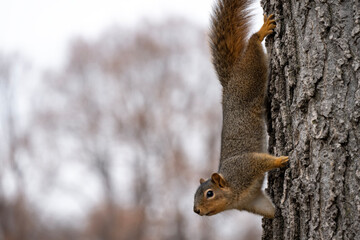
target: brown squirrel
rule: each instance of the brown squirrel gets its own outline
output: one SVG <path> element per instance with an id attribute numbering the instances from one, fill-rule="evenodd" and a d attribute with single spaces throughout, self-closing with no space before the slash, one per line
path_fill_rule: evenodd
<path id="1" fill-rule="evenodd" d="M 271 200 L 261 189 L 266 171 L 285 166 L 288 162 L 288 156 L 275 157 L 266 153 L 266 142 L 265 111 L 264 107 L 267 84 L 268 65 L 266 56 L 261 43 L 266 36 L 272 33 L 276 25 L 273 14 L 268 17 L 264 14 L 264 23 L 260 30 L 248 39 L 250 17 L 249 6 L 252 0 L 219 0 L 214 9 L 210 37 L 210 41 L 214 66 L 223 89 L 223 123 L 221 143 L 221 153 L 218 173 L 213 173 L 209 180 L 200 179 L 200 185 L 196 192 L 194 199 L 194 210 L 197 214 L 210 216 L 229 209 L 245 210 L 269 218 L 274 218 L 275 208 Z"/>

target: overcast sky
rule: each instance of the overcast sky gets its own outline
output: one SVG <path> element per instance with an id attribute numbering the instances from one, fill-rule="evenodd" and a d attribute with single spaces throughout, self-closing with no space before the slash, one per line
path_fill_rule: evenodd
<path id="1" fill-rule="evenodd" d="M 67 45 L 70 39 L 76 36 L 91 37 L 95 37 L 105 29 L 112 25 L 128 26 L 129 27 L 136 26 L 141 20 L 146 19 L 153 21 L 161 21 L 170 16 L 177 16 L 184 17 L 204 26 L 208 26 L 210 13 L 213 5 L 214 0 L 74 0 L 13 0 L 9 1 L 2 1 L 0 8 L 0 51 L 5 53 L 18 52 L 39 67 L 57 66 L 63 60 Z"/>
<path id="2" fill-rule="evenodd" d="M 0 52 L 10 53 L 15 51 L 20 53 L 37 65 L 42 67 L 57 65 L 63 57 L 67 45 L 70 39 L 75 36 L 94 37 L 108 27 L 115 24 L 123 26 L 134 26 L 145 18 L 154 21 L 160 21 L 169 16 L 182 16 L 188 18 L 205 26 L 208 24 L 209 15 L 214 0 L 96 0 L 12 0 L 10 1 L 2 1 L 0 8 Z"/>

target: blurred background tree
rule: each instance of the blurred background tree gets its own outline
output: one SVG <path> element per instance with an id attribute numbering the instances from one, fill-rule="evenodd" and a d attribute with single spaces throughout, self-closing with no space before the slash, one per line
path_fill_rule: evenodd
<path id="1" fill-rule="evenodd" d="M 33 76 L 30 67 L 23 67 L 21 57 L 2 55 L 0 65 L 2 108 L 1 121 L 5 144 L 1 144 L 0 195 L 0 239 L 12 240 L 33 239 L 100 239 L 104 240 L 127 239 L 260 239 L 260 217 L 235 211 L 208 218 L 201 218 L 192 212 L 193 196 L 200 177 L 208 176 L 217 169 L 220 143 L 221 117 L 221 89 L 213 71 L 208 50 L 207 35 L 204 29 L 180 19 L 171 19 L 161 24 L 146 23 L 135 29 L 111 27 L 95 40 L 77 38 L 71 42 L 66 63 L 59 71 L 50 69 L 40 76 Z M 39 82 L 32 88 L 24 88 L 35 79 Z"/>

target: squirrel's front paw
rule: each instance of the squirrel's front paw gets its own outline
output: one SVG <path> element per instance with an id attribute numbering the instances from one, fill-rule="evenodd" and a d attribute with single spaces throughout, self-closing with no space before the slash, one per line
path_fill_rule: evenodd
<path id="1" fill-rule="evenodd" d="M 281 157 L 277 157 L 275 160 L 275 162 L 276 166 L 281 168 L 282 167 L 288 166 L 287 165 L 289 161 L 289 157 L 287 156 L 279 156 Z"/>

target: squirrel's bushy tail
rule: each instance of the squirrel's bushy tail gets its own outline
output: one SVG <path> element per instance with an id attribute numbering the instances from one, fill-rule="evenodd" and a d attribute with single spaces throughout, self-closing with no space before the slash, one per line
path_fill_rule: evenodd
<path id="1" fill-rule="evenodd" d="M 214 65 L 222 85 L 225 86 L 229 79 L 229 75 L 234 65 L 241 55 L 244 50 L 249 32 L 250 13 L 249 6 L 254 2 L 250 0 L 218 0 L 218 2 L 214 8 L 214 12 L 211 18 L 212 22 L 210 36 L 210 42 Z"/>

